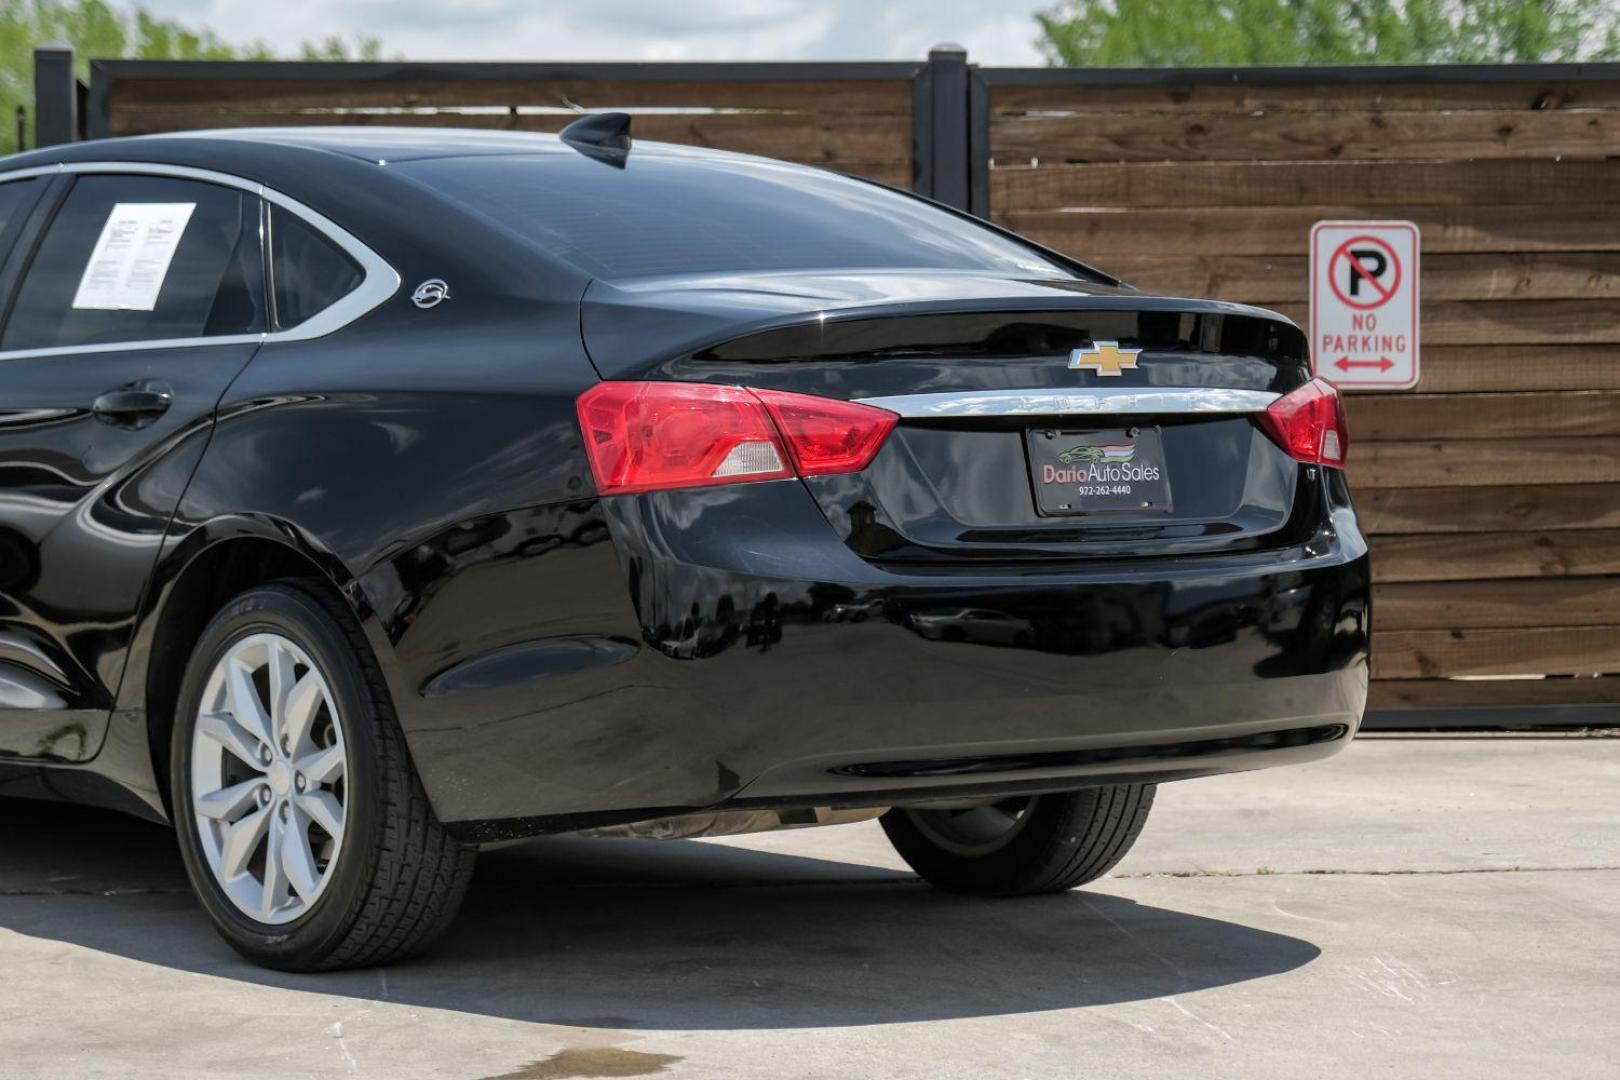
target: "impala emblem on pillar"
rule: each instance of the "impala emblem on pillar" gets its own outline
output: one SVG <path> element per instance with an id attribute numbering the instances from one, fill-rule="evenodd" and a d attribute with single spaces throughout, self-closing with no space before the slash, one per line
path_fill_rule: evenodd
<path id="1" fill-rule="evenodd" d="M 412 301 L 418 308 L 425 309 L 433 308 L 442 302 L 451 298 L 450 288 L 445 280 L 435 278 L 424 281 L 416 287 L 412 295 Z"/>

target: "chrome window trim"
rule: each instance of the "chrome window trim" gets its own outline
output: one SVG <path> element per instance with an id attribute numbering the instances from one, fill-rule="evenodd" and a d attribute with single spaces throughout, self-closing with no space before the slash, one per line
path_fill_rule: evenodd
<path id="1" fill-rule="evenodd" d="M 930 418 L 1041 415 L 1238 414 L 1262 412 L 1282 395 L 1267 391 L 1228 388 L 1110 387 L 1079 390 L 989 390 L 966 392 L 948 392 L 861 398 L 858 402 L 892 411 L 906 418 Z"/>
<path id="2" fill-rule="evenodd" d="M 398 290 L 403 280 L 392 266 L 346 230 L 309 207 L 257 181 L 196 167 L 144 162 L 99 161 L 64 163 L 0 172 L 0 182 L 61 174 L 126 174 L 159 176 L 211 183 L 246 191 L 299 217 L 355 259 L 363 271 L 361 285 L 296 327 L 285 330 L 259 333 L 111 342 L 30 349 L 0 350 L 0 361 L 50 356 L 240 344 L 303 341 L 322 337 L 341 329 L 378 307 Z"/>

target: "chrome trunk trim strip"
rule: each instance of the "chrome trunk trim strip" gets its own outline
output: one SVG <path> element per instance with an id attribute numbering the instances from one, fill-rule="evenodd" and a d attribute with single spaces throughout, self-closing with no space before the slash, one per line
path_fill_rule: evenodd
<path id="1" fill-rule="evenodd" d="M 855 399 L 861 403 L 885 409 L 908 418 L 1047 415 L 1210 414 L 1245 414 L 1263 411 L 1282 395 L 1267 391 L 1228 388 L 1112 387 L 1080 390 L 990 390 L 903 395 Z"/>

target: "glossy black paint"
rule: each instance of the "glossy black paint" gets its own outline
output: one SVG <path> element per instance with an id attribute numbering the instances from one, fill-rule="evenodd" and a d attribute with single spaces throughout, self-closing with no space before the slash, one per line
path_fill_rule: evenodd
<path id="1" fill-rule="evenodd" d="M 1069 347 L 1102 336 L 1143 345 L 1142 365 L 1117 385 L 1210 385 L 1287 391 L 1306 378 L 1300 333 L 1283 319 L 1236 305 L 1154 298 L 1083 279 L 1000 280 L 952 271 L 872 271 L 606 283 L 381 164 L 422 156 L 521 152 L 550 140 L 494 133 L 320 131 L 167 137 L 65 146 L 12 159 L 12 169 L 62 160 L 137 160 L 201 167 L 262 181 L 340 223 L 398 269 L 403 287 L 368 316 L 324 339 L 265 344 L 0 361 L 0 538 L 4 630 L 28 643 L 0 658 L 48 657 L 60 706 L 0 713 L 0 756 L 48 774 L 57 792 L 101 778 L 163 815 L 168 708 L 201 597 L 262 567 L 323 577 L 348 600 L 370 640 L 436 811 L 470 838 L 490 838 L 722 803 L 859 802 L 961 791 L 1038 790 L 1127 777 L 1165 779 L 1309 758 L 1337 749 L 1354 731 L 1366 699 L 1367 552 L 1340 472 L 1295 465 L 1243 418 L 1166 424 L 1179 516 L 1152 524 L 1044 519 L 1034 513 L 1022 457 L 1023 422 L 903 423 L 865 474 L 598 499 L 582 452 L 573 399 L 604 375 L 735 381 L 844 398 L 977 387 L 1088 387 L 1098 377 L 1064 367 Z M 144 378 L 169 385 L 174 404 L 147 426 L 124 428 L 89 415 L 96 396 Z M 424 312 L 408 299 L 417 281 L 448 280 L 453 299 Z M 1016 482 L 954 483 L 975 468 Z M 73 737 L 41 738 L 65 721 L 81 725 Z"/>

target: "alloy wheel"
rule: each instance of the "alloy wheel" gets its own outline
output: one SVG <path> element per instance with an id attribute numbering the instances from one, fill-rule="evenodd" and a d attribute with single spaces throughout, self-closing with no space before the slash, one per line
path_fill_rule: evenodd
<path id="1" fill-rule="evenodd" d="M 917 829 L 941 849 L 965 856 L 984 856 L 1001 849 L 1022 831 L 1030 818 L 1036 799 L 1035 795 L 1012 798 L 965 809 L 906 809 L 906 813 Z"/>
<path id="2" fill-rule="evenodd" d="M 347 759 L 341 719 L 323 673 L 299 645 L 278 633 L 257 633 L 238 639 L 216 663 L 205 685 L 192 736 L 190 795 L 203 853 L 222 891 L 240 911 L 259 923 L 281 925 L 308 914 L 328 886 L 341 853 L 347 814 Z"/>

